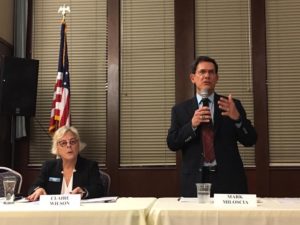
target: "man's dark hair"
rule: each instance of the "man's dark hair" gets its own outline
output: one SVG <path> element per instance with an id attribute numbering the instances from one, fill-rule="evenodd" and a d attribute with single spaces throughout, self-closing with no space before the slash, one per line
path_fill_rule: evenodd
<path id="1" fill-rule="evenodd" d="M 210 62 L 214 64 L 215 69 L 215 73 L 218 74 L 218 65 L 216 61 L 214 59 L 207 56 L 198 56 L 193 63 L 191 69 L 193 71 L 190 71 L 194 74 L 195 74 L 198 64 L 202 62 Z"/>

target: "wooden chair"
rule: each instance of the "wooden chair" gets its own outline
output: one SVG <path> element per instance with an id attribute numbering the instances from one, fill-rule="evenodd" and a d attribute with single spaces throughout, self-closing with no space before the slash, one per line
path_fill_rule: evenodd
<path id="1" fill-rule="evenodd" d="M 109 174 L 105 172 L 100 170 L 101 180 L 102 178 L 104 189 L 105 189 L 104 192 L 105 196 L 109 196 L 110 190 L 111 178 Z"/>

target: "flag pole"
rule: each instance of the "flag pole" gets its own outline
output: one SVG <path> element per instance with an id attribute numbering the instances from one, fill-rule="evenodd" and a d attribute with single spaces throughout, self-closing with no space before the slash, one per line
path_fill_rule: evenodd
<path id="1" fill-rule="evenodd" d="M 65 5 L 59 7 L 58 12 L 62 14 L 61 28 L 60 37 L 61 35 L 60 42 L 59 54 L 58 63 L 58 72 L 56 78 L 51 108 L 51 114 L 49 128 L 49 133 L 52 135 L 59 128 L 66 125 L 70 125 L 71 121 L 70 110 L 70 87 L 69 68 L 69 64 L 67 46 L 66 28 L 66 24 L 65 20 L 67 11 L 70 14 L 70 7 Z"/>

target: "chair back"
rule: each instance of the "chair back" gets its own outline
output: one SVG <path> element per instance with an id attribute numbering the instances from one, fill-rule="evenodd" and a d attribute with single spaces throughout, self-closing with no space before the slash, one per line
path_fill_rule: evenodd
<path id="1" fill-rule="evenodd" d="M 0 167 L 0 197 L 4 197 L 4 191 L 3 182 L 3 178 L 6 176 L 15 176 L 17 180 L 16 186 L 15 189 L 15 194 L 19 194 L 21 190 L 22 182 L 23 179 L 21 174 L 14 170 L 7 167 Z"/>
<path id="2" fill-rule="evenodd" d="M 104 188 L 104 192 L 105 196 L 109 196 L 110 190 L 111 178 L 109 174 L 105 172 L 100 170 L 101 179 L 103 183 Z"/>

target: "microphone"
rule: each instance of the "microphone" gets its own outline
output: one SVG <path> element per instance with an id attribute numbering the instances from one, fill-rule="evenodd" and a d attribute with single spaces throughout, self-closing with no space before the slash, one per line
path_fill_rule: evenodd
<path id="1" fill-rule="evenodd" d="M 208 89 L 205 88 L 201 90 L 200 94 L 202 97 L 202 101 L 201 99 L 202 105 L 202 106 L 209 107 L 210 100 L 208 98 Z M 211 118 L 208 123 L 209 124 L 213 123 L 212 122 Z"/>
<path id="2" fill-rule="evenodd" d="M 200 93 L 200 94 L 202 97 L 202 102 L 203 106 L 205 106 L 209 107 L 208 91 L 207 89 L 202 89 Z"/>

